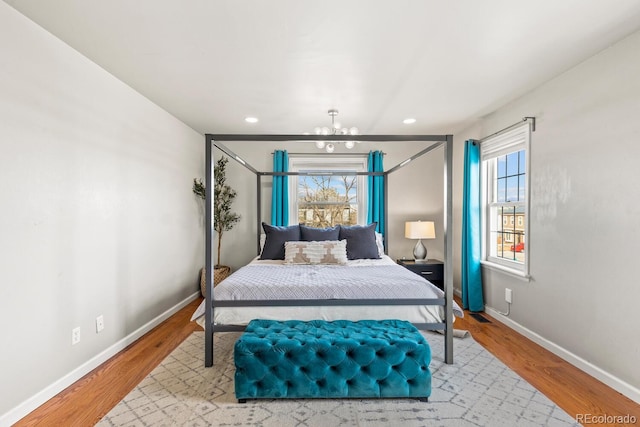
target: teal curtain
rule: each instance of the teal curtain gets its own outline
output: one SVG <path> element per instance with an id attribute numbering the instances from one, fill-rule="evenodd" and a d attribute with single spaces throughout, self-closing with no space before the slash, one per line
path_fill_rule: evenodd
<path id="1" fill-rule="evenodd" d="M 384 178 L 381 174 L 380 176 L 368 176 L 368 197 L 367 224 L 377 222 L 376 231 L 384 235 L 386 223 L 385 220 L 384 197 Z M 368 157 L 368 172 L 383 172 L 383 153 L 380 151 L 370 151 Z"/>
<path id="2" fill-rule="evenodd" d="M 479 143 L 473 140 L 465 141 L 464 160 L 462 239 L 462 296 L 463 308 L 475 312 L 484 311 L 484 303 L 480 262 L 481 254 L 480 190 L 480 154 Z"/>
<path id="3" fill-rule="evenodd" d="M 288 210 L 288 176 L 273 176 L 272 203 L 271 225 L 278 226 L 285 226 L 289 225 Z M 286 150 L 275 150 L 273 157 L 273 172 L 288 172 L 288 154 Z"/>

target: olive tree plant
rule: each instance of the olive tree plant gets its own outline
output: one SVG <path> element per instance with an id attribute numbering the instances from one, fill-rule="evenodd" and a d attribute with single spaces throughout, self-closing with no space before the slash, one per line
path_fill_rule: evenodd
<path id="1" fill-rule="evenodd" d="M 214 196 L 213 201 L 214 223 L 214 229 L 217 234 L 217 261 L 214 268 L 222 267 L 220 262 L 221 252 L 221 243 L 224 232 L 231 230 L 240 219 L 241 216 L 231 211 L 231 206 L 237 194 L 230 186 L 226 184 L 226 166 L 229 159 L 223 156 L 217 161 L 214 170 Z M 206 197 L 206 186 L 199 180 L 194 178 L 193 192 L 204 200 Z"/>

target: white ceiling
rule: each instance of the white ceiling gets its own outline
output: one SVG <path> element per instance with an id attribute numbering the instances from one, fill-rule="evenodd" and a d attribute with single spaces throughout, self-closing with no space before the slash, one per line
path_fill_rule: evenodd
<path id="1" fill-rule="evenodd" d="M 339 121 L 369 134 L 433 134 L 456 133 L 477 119 L 570 68 L 640 28 L 640 0 L 450 0 L 322 0 L 5 0 L 6 2 L 200 133 L 303 133 L 329 124 L 328 108 L 340 109 Z M 245 116 L 259 117 L 258 124 L 246 124 Z M 402 125 L 403 118 L 416 117 L 414 125 Z"/>

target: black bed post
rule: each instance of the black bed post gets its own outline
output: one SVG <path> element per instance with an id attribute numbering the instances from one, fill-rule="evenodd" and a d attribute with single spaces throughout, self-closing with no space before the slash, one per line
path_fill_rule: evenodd
<path id="1" fill-rule="evenodd" d="M 445 319 L 446 324 L 445 335 L 445 361 L 448 365 L 453 363 L 453 277 L 452 272 L 453 254 L 452 209 L 452 186 L 453 152 L 453 135 L 447 135 L 444 150 L 445 183 L 444 188 L 445 213 L 444 216 L 444 231 L 445 235 L 444 244 L 445 255 L 444 274 L 445 302 Z"/>
<path id="2" fill-rule="evenodd" d="M 205 331 L 205 367 L 209 367 L 213 366 L 213 323 L 212 324 L 213 312 L 212 302 L 213 278 L 214 274 L 212 262 L 213 257 L 212 248 L 213 226 L 212 222 L 213 216 L 213 196 L 214 180 L 213 175 L 214 171 L 212 151 L 213 142 L 207 134 L 205 137 L 205 166 L 206 170 L 205 177 L 206 192 L 205 207 L 205 224 L 206 243 L 205 254 L 206 258 L 205 263 Z"/>
<path id="3" fill-rule="evenodd" d="M 257 228 L 256 226 L 257 234 L 257 255 L 260 255 L 261 250 L 260 246 L 261 224 L 261 220 L 262 216 L 261 214 L 262 210 L 261 191 L 261 174 L 257 172 L 256 176 L 257 194 L 257 216 L 256 214 L 257 222 Z"/>
<path id="4" fill-rule="evenodd" d="M 381 231 L 383 235 L 383 240 L 384 252 L 388 255 L 387 231 L 388 217 L 388 172 L 385 172 L 383 176 L 384 198 L 384 220 L 383 227 Z"/>

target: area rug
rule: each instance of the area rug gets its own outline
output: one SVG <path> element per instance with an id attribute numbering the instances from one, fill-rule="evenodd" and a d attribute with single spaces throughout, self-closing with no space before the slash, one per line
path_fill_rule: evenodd
<path id="1" fill-rule="evenodd" d="M 215 335 L 214 368 L 204 368 L 204 332 L 195 332 L 176 349 L 129 394 L 99 422 L 98 426 L 289 426 L 323 427 L 328 426 L 371 426 L 375 427 L 448 426 L 564 426 L 579 425 L 571 417 L 469 337 L 454 340 L 454 365 L 448 365 L 443 362 L 443 336 L 433 333 L 424 333 L 432 348 L 432 393 L 428 403 L 410 399 L 342 399 L 256 400 L 238 404 L 234 395 L 233 345 L 240 333 L 220 333 Z"/>

